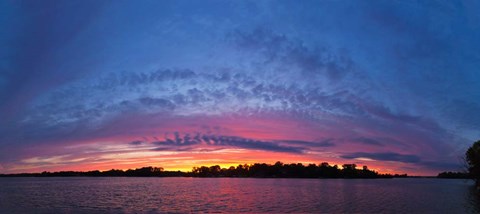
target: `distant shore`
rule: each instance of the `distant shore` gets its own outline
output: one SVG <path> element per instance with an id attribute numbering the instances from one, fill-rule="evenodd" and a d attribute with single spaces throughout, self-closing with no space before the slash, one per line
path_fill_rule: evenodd
<path id="1" fill-rule="evenodd" d="M 188 172 L 176 171 L 166 171 L 161 167 L 151 167 L 151 166 L 134 169 L 125 170 L 113 169 L 106 171 L 101 171 L 97 170 L 84 172 L 80 171 L 69 171 L 30 173 L 4 174 L 0 174 L 0 177 L 82 177 L 80 176 L 89 177 L 228 177 L 251 178 L 335 178 L 358 179 L 386 178 L 403 177 L 410 177 L 406 174 L 381 174 L 364 166 L 359 170 L 355 164 L 344 164 L 341 169 L 336 165 L 332 166 L 325 162 L 319 165 L 313 164 L 304 165 L 299 163 L 284 164 L 278 161 L 274 165 L 265 163 L 245 164 L 236 166 L 232 166 L 228 168 L 222 168 L 218 165 L 210 166 L 193 167 L 192 171 Z"/>
<path id="2" fill-rule="evenodd" d="M 193 167 L 192 171 L 187 172 L 179 171 L 166 171 L 161 167 L 153 167 L 151 166 L 127 170 L 113 169 L 105 171 L 94 170 L 92 171 L 67 171 L 32 173 L 0 174 L 0 177 L 210 177 L 253 178 L 314 178 L 359 179 L 392 178 L 431 178 L 454 179 L 471 179 L 470 174 L 462 172 L 442 172 L 435 176 L 410 176 L 406 174 L 382 174 L 370 169 L 365 165 L 359 170 L 355 164 L 344 164 L 341 169 L 336 165 L 330 165 L 325 162 L 319 165 L 313 164 L 304 165 L 299 163 L 284 164 L 278 161 L 274 164 L 259 163 L 251 164 L 241 164 L 237 166 L 231 166 L 228 168 L 222 168 L 218 165 L 210 166 Z"/>

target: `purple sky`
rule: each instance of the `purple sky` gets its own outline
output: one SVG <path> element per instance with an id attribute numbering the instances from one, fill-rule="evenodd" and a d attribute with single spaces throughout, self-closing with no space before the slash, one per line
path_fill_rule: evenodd
<path id="1" fill-rule="evenodd" d="M 79 170 L 125 168 L 153 165 L 173 169 L 189 170 L 192 166 L 218 164 L 225 166 L 232 164 L 277 161 L 311 163 L 329 162 L 333 164 L 352 163 L 369 166 L 382 172 L 406 172 L 410 174 L 431 175 L 444 170 L 462 170 L 461 158 L 467 147 L 480 138 L 480 18 L 477 1 L 301 1 L 104 1 L 12 1 L 0 2 L 0 149 L 0 173 L 27 172 L 50 170 Z"/>

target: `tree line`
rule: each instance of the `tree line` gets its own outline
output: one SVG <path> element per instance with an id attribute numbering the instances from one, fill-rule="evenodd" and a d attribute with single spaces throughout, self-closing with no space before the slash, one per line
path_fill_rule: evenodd
<path id="1" fill-rule="evenodd" d="M 474 142 L 467 150 L 465 153 L 464 159 L 464 167 L 466 170 L 458 172 L 454 172 L 448 171 L 439 173 L 437 176 L 438 178 L 461 179 L 472 179 L 475 181 L 475 185 L 479 188 L 480 188 L 480 140 Z"/>
<path id="2" fill-rule="evenodd" d="M 325 162 L 319 165 L 313 164 L 304 165 L 301 163 L 284 164 L 278 161 L 274 165 L 263 163 L 256 163 L 251 165 L 243 164 L 245 165 L 232 166 L 228 168 L 221 168 L 217 165 L 208 167 L 204 166 L 200 167 L 194 167 L 191 173 L 192 177 L 245 177 L 268 178 L 389 178 L 394 177 L 394 175 L 386 174 L 379 174 L 378 172 L 371 170 L 366 166 L 364 166 L 360 169 L 356 168 L 356 164 L 344 164 L 341 169 L 336 165 L 332 166 Z"/>
<path id="3" fill-rule="evenodd" d="M 242 177 L 265 178 L 380 178 L 407 177 L 407 174 L 400 175 L 382 174 L 369 169 L 366 165 L 359 169 L 356 164 L 345 164 L 340 167 L 336 165 L 330 165 L 325 162 L 318 165 L 314 164 L 303 165 L 302 163 L 297 163 L 285 164 L 278 161 L 274 164 L 259 163 L 251 164 L 241 164 L 237 166 L 232 166 L 228 168 L 221 168 L 219 165 L 194 167 L 191 172 L 173 171 L 166 171 L 161 167 L 145 167 L 134 169 L 125 170 L 113 169 L 106 171 L 101 171 L 97 170 L 84 172 L 78 171 L 69 171 L 32 173 L 8 174 L 0 174 L 0 177 L 67 177 L 78 176 L 101 177 Z"/>
<path id="4" fill-rule="evenodd" d="M 468 148 L 465 154 L 465 164 L 468 171 L 468 176 L 475 181 L 476 188 L 480 188 L 480 140 L 479 140 L 475 142 L 474 142 L 471 147 Z"/>
<path id="5" fill-rule="evenodd" d="M 458 179 L 467 179 L 471 178 L 471 175 L 469 173 L 461 172 L 457 172 L 445 171 L 447 172 L 443 172 L 439 173 L 437 177 L 440 178 Z"/>

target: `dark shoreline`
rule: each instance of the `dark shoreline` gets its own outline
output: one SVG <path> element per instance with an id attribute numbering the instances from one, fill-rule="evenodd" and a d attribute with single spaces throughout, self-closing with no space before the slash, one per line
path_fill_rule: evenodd
<path id="1" fill-rule="evenodd" d="M 471 180 L 468 178 L 440 178 L 436 176 L 418 176 L 396 177 L 395 176 L 389 177 L 365 178 L 351 178 L 341 177 L 337 178 L 325 177 L 318 177 L 314 178 L 308 177 L 209 177 L 187 176 L 98 176 L 78 175 L 66 176 L 54 175 L 50 176 L 34 175 L 10 174 L 0 174 L 0 178 L 112 178 L 116 177 L 121 178 L 201 178 L 235 178 L 242 179 L 246 178 L 265 179 L 338 179 L 347 180 L 370 179 L 391 179 L 395 178 L 400 179 L 406 178 L 425 179 L 460 179 Z"/>
<path id="2" fill-rule="evenodd" d="M 231 166 L 228 168 L 222 168 L 218 165 L 210 166 L 193 167 L 192 171 L 188 172 L 176 171 L 165 171 L 160 167 L 151 167 L 151 166 L 134 169 L 123 170 L 113 169 L 106 171 L 101 171 L 97 170 L 84 172 L 78 171 L 69 171 L 32 173 L 4 174 L 0 174 L 0 177 L 227 177 L 250 178 L 332 178 L 359 179 L 389 178 L 400 177 L 408 177 L 408 174 L 381 174 L 364 166 L 359 170 L 355 164 L 343 164 L 340 169 L 336 164 L 332 166 L 325 162 L 319 165 L 313 164 L 304 165 L 299 163 L 284 164 L 278 161 L 275 164 L 257 163 L 250 165 L 246 164 L 235 166 Z"/>
<path id="3" fill-rule="evenodd" d="M 355 164 L 344 164 L 341 169 L 336 165 L 332 166 L 325 162 L 319 165 L 313 164 L 304 165 L 299 163 L 284 164 L 278 161 L 274 164 L 256 163 L 251 165 L 245 164 L 222 169 L 219 165 L 209 166 L 193 167 L 192 171 L 187 172 L 179 171 L 165 171 L 160 167 L 151 167 L 151 166 L 134 169 L 123 170 L 115 169 L 104 171 L 95 170 L 91 171 L 69 171 L 30 173 L 4 174 L 0 174 L 0 177 L 198 177 L 221 178 L 291 178 L 324 179 L 367 179 L 390 178 L 430 178 L 453 179 L 470 179 L 469 174 L 460 172 L 444 172 L 440 173 L 436 176 L 409 176 L 406 174 L 381 174 L 364 166 L 360 169 L 357 169 Z"/>

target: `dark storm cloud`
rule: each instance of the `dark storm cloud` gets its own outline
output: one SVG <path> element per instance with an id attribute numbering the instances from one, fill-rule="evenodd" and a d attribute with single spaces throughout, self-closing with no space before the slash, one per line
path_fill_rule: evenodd
<path id="1" fill-rule="evenodd" d="M 418 163 L 421 161 L 420 157 L 419 157 L 415 155 L 405 155 L 392 152 L 378 153 L 357 152 L 353 153 L 347 154 L 340 156 L 343 158 L 348 159 L 365 158 L 369 158 L 374 160 L 383 161 L 394 161 L 408 163 Z"/>

